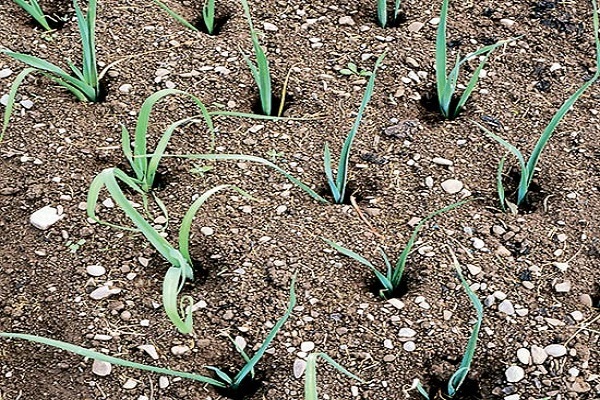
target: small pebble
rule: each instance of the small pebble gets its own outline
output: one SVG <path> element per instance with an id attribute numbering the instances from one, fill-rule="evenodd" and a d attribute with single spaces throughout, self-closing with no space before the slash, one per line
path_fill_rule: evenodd
<path id="1" fill-rule="evenodd" d="M 41 230 L 47 230 L 48 228 L 62 219 L 64 215 L 59 215 L 58 209 L 50 206 L 46 206 L 33 213 L 30 217 L 30 223 L 35 227 Z"/>
<path id="2" fill-rule="evenodd" d="M 559 293 L 565 293 L 569 292 L 571 288 L 571 284 L 570 281 L 564 281 L 566 282 L 559 283 L 554 286 L 555 291 Z"/>
<path id="3" fill-rule="evenodd" d="M 453 164 L 454 163 L 450 160 L 444 158 L 438 157 L 436 157 L 432 159 L 432 162 L 435 164 L 443 166 L 452 166 Z"/>
<path id="4" fill-rule="evenodd" d="M 121 292 L 121 289 L 117 288 L 111 288 L 106 285 L 103 285 L 96 289 L 90 293 L 90 297 L 95 300 L 100 300 L 108 297 L 114 294 L 117 294 Z"/>
<path id="5" fill-rule="evenodd" d="M 127 390 L 130 390 L 135 388 L 138 384 L 139 383 L 135 380 L 131 378 L 130 378 L 123 384 L 123 388 Z"/>
<path id="6" fill-rule="evenodd" d="M 500 22 L 503 26 L 508 27 L 512 27 L 515 23 L 516 22 L 512 20 L 507 18 L 502 18 L 504 19 L 500 19 Z"/>
<path id="7" fill-rule="evenodd" d="M 22 106 L 26 109 L 31 109 L 34 105 L 34 103 L 30 100 L 27 99 L 25 100 L 20 101 L 21 106 Z"/>
<path id="8" fill-rule="evenodd" d="M 531 355 L 529 350 L 525 348 L 521 348 L 517 350 L 517 357 L 519 361 L 523 364 L 528 365 L 531 363 Z"/>
<path id="9" fill-rule="evenodd" d="M 177 356 L 182 355 L 190 351 L 191 350 L 188 346 L 184 345 L 176 345 L 171 348 L 171 352 L 172 354 Z"/>
<path id="10" fill-rule="evenodd" d="M 204 236 L 209 236 L 214 234 L 214 229 L 210 227 L 202 227 L 200 230 L 202 234 L 206 235 Z"/>
<path id="11" fill-rule="evenodd" d="M 441 186 L 444 191 L 450 194 L 455 194 L 459 192 L 463 189 L 463 185 L 461 181 L 454 179 L 449 179 L 441 183 Z"/>
<path id="12" fill-rule="evenodd" d="M 159 359 L 159 356 L 155 347 L 156 346 L 150 345 L 139 345 L 138 348 L 139 349 L 145 352 L 149 355 L 150 355 L 152 359 L 157 360 Z"/>
<path id="13" fill-rule="evenodd" d="M 95 375 L 102 376 L 107 376 L 111 373 L 112 369 L 112 365 L 110 363 L 103 361 L 98 360 L 94 360 L 92 366 L 92 371 Z"/>
<path id="14" fill-rule="evenodd" d="M 423 23 L 419 22 L 414 22 L 410 24 L 407 29 L 411 32 L 415 33 L 421 30 L 424 25 Z"/>
<path id="15" fill-rule="evenodd" d="M 314 342 L 307 341 L 302 343 L 301 344 L 300 348 L 302 352 L 308 353 L 314 350 L 315 346 Z"/>
<path id="16" fill-rule="evenodd" d="M 355 22 L 351 16 L 343 16 L 338 19 L 338 24 L 344 26 L 354 26 L 355 24 Z"/>
<path id="17" fill-rule="evenodd" d="M 124 84 L 120 86 L 118 90 L 123 93 L 130 93 L 130 92 L 133 87 L 131 84 Z"/>
<path id="18" fill-rule="evenodd" d="M 162 389 L 166 389 L 169 385 L 170 384 L 169 379 L 167 376 L 160 376 L 159 379 L 159 388 Z"/>
<path id="19" fill-rule="evenodd" d="M 519 366 L 510 366 L 505 372 L 506 380 L 511 383 L 515 383 L 521 381 L 525 376 L 525 371 Z"/>
<path id="20" fill-rule="evenodd" d="M 278 31 L 278 27 L 275 25 L 271 23 L 267 22 L 266 21 L 263 25 L 264 30 L 267 31 L 274 32 Z"/>
<path id="21" fill-rule="evenodd" d="M 412 338 L 416 335 L 416 331 L 410 328 L 401 328 L 399 331 L 398 336 L 402 338 Z"/>
<path id="22" fill-rule="evenodd" d="M 86 268 L 87 273 L 92 276 L 97 277 L 104 275 L 106 273 L 106 269 L 103 267 L 99 265 L 91 265 Z"/>
<path id="23" fill-rule="evenodd" d="M 416 344 L 412 341 L 408 341 L 403 344 L 403 349 L 408 352 L 413 352 L 416 348 Z"/>
<path id="24" fill-rule="evenodd" d="M 293 364 L 293 369 L 294 377 L 298 379 L 301 378 L 306 368 L 306 361 L 302 359 L 298 358 L 296 358 Z"/>
<path id="25" fill-rule="evenodd" d="M 11 69 L 7 68 L 0 70 L 0 79 L 3 78 L 5 78 L 13 74 L 13 71 Z"/>
<path id="26" fill-rule="evenodd" d="M 512 303 L 508 300 L 504 300 L 499 304 L 498 309 L 499 311 L 504 313 L 508 315 L 514 315 L 515 313 L 514 307 L 513 307 Z"/>
<path id="27" fill-rule="evenodd" d="M 543 364 L 546 360 L 548 355 L 547 354 L 543 348 L 536 345 L 532 345 L 530 350 L 531 358 L 532 362 L 537 365 L 539 365 Z"/>
<path id="28" fill-rule="evenodd" d="M 567 350 L 565 346 L 560 344 L 552 344 L 545 347 L 544 350 L 549 356 L 556 357 L 561 357 L 567 354 Z"/>
<path id="29" fill-rule="evenodd" d="M 478 250 L 482 249 L 486 246 L 485 245 L 484 241 L 478 238 L 473 238 L 471 239 L 473 247 Z"/>

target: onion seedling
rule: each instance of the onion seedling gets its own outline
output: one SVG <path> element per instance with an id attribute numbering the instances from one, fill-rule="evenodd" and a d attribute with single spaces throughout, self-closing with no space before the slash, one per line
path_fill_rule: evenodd
<path id="1" fill-rule="evenodd" d="M 106 188 L 114 201 L 134 224 L 136 228 L 124 228 L 141 232 L 157 251 L 170 263 L 171 267 L 167 271 L 162 285 L 163 297 L 163 304 L 167 315 L 181 333 L 190 333 L 193 327 L 192 312 L 193 299 L 189 296 L 183 296 L 178 306 L 177 300 L 186 280 L 192 280 L 194 275 L 192 267 L 193 263 L 189 251 L 189 242 L 192 220 L 201 207 L 211 195 L 225 189 L 232 189 L 246 197 L 250 197 L 246 192 L 234 186 L 228 185 L 221 185 L 207 191 L 194 201 L 182 219 L 178 238 L 179 250 L 173 246 L 136 210 L 124 193 L 119 182 L 121 182 L 139 194 L 143 194 L 136 181 L 118 168 L 110 168 L 104 170 L 93 179 L 87 197 L 87 213 L 89 217 L 99 222 L 95 212 L 95 207 L 98 202 L 99 194 L 102 188 Z M 114 227 L 111 223 L 101 222 Z"/>
<path id="2" fill-rule="evenodd" d="M 254 28 L 247 0 L 241 0 L 245 15 L 249 26 L 255 59 L 255 63 L 246 55 L 243 56 L 258 87 L 261 110 L 264 115 L 272 115 L 273 108 L 272 103 L 273 98 L 271 78 L 269 63 L 264 50 L 260 44 L 258 39 L 258 35 Z M 281 105 L 285 102 L 285 96 L 282 96 L 278 116 L 280 116 L 283 108 Z"/>
<path id="3" fill-rule="evenodd" d="M 577 100 L 581 97 L 588 88 L 595 83 L 600 76 L 600 41 L 598 32 L 599 28 L 599 20 L 596 0 L 593 2 L 593 22 L 596 51 L 596 71 L 592 78 L 587 81 L 564 102 L 543 131 L 536 144 L 529 158 L 526 163 L 522 153 L 516 147 L 484 127 L 481 124 L 475 123 L 487 135 L 499 143 L 517 158 L 520 171 L 520 176 L 515 204 L 506 199 L 502 176 L 505 159 L 507 157 L 503 157 L 499 163 L 496 177 L 498 194 L 502 209 L 505 210 L 505 203 L 516 214 L 517 208 L 525 201 L 541 154 L 558 125 Z"/>
<path id="4" fill-rule="evenodd" d="M 461 206 L 471 200 L 463 200 L 435 211 L 424 218 L 416 225 L 405 247 L 398 258 L 394 267 L 390 263 L 389 258 L 383 249 L 379 248 L 379 250 L 386 266 L 386 270 L 385 274 L 381 272 L 369 261 L 357 253 L 334 242 L 328 239 L 324 239 L 326 243 L 342 254 L 355 260 L 369 268 L 375 275 L 382 287 L 378 294 L 383 298 L 386 299 L 394 295 L 396 291 L 400 286 L 405 269 L 408 257 L 417 239 L 418 233 L 427 222 L 433 218 L 441 214 Z"/>
<path id="5" fill-rule="evenodd" d="M 47 31 L 51 31 L 52 29 L 49 24 L 44 13 L 39 4 L 37 0 L 13 0 L 14 4 L 15 3 L 28 13 L 41 27 Z"/>
<path id="6" fill-rule="evenodd" d="M 349 157 L 354 138 L 357 133 L 359 127 L 366 107 L 369 102 L 373 92 L 377 70 L 384 58 L 386 54 L 384 53 L 377 58 L 373 71 L 370 76 L 363 98 L 353 125 L 343 145 L 340 155 L 335 181 L 333 176 L 331 154 L 327 141 L 324 146 L 324 169 L 328 184 L 335 202 L 339 204 L 344 201 L 346 194 L 346 188 L 348 177 Z"/>
<path id="7" fill-rule="evenodd" d="M 305 381 L 304 400 L 316 400 L 318 399 L 316 383 L 316 364 L 319 358 L 321 358 L 331 365 L 336 369 L 349 377 L 362 383 L 364 383 L 364 381 L 344 368 L 325 353 L 310 353 L 306 360 Z"/>
<path id="8" fill-rule="evenodd" d="M 45 76 L 72 92 L 80 101 L 91 102 L 99 102 L 102 96 L 100 82 L 106 70 L 99 74 L 97 68 L 95 42 L 95 28 L 97 0 L 90 0 L 88 6 L 87 13 L 85 17 L 77 1 L 73 0 L 80 35 L 82 43 L 82 51 L 83 57 L 81 69 L 68 60 L 67 62 L 73 74 L 72 74 L 49 62 L 34 56 L 10 51 L 6 49 L 0 49 L 3 53 L 32 67 L 24 70 L 17 76 L 11 87 L 4 115 L 3 127 L 0 136 L 0 142 L 6 130 L 13 108 L 17 91 L 20 85 L 27 75 L 34 72 L 40 72 Z"/>
<path id="9" fill-rule="evenodd" d="M 444 119 L 450 119 L 455 118 L 459 113 L 469 98 L 478 81 L 483 68 L 493 50 L 508 43 L 514 39 L 505 40 L 481 48 L 465 56 L 463 59 L 457 58 L 456 63 L 448 75 L 447 72 L 447 50 L 446 35 L 447 17 L 449 0 L 443 0 L 440 16 L 440 21 L 437 29 L 436 44 L 436 56 L 435 61 L 436 71 L 437 99 L 439 103 L 439 110 Z M 483 58 L 474 72 L 458 101 L 454 105 L 454 100 L 460 68 L 468 61 L 483 55 Z"/>
<path id="10" fill-rule="evenodd" d="M 377 0 L 377 18 L 379 25 L 383 28 L 387 27 L 388 21 L 388 13 L 387 0 Z M 394 5 L 391 24 L 396 23 L 399 17 L 400 12 L 401 0 L 395 0 Z"/>
<path id="11" fill-rule="evenodd" d="M 73 353 L 84 357 L 106 362 L 117 365 L 152 372 L 162 375 L 166 375 L 188 379 L 211 385 L 217 388 L 226 389 L 233 391 L 238 390 L 243 382 L 251 376 L 256 365 L 262 358 L 273 340 L 282 327 L 289 318 L 296 304 L 295 285 L 295 278 L 293 278 L 291 284 L 288 305 L 285 313 L 275 324 L 256 353 L 250 359 L 237 345 L 236 348 L 242 355 L 246 362 L 236 375 L 231 376 L 220 369 L 216 367 L 208 366 L 203 367 L 214 372 L 217 377 L 213 378 L 195 373 L 190 373 L 138 363 L 111 356 L 89 349 L 61 341 L 33 335 L 16 333 L 0 332 L 0 337 L 11 339 L 19 339 L 46 345 Z"/>
<path id="12" fill-rule="evenodd" d="M 450 378 L 447 384 L 446 393 L 441 395 L 439 398 L 453 398 L 458 392 L 467 377 L 470 370 L 476 347 L 479 333 L 483 319 L 483 305 L 477 296 L 470 287 L 463 276 L 461 268 L 454 252 L 450 250 L 454 266 L 461 283 L 477 313 L 477 320 L 473 328 L 470 338 L 468 342 L 459 367 Z M 427 400 L 430 399 L 429 395 L 422 386 L 420 382 L 416 380 L 414 386 Z"/>

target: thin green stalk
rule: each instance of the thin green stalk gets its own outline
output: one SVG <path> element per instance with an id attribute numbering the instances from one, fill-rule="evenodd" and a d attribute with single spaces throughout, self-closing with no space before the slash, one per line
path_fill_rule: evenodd
<path id="1" fill-rule="evenodd" d="M 350 372 L 326 354 L 327 353 L 313 353 L 309 354 L 306 360 L 304 395 L 304 400 L 318 400 L 317 385 L 317 378 L 316 365 L 319 358 L 324 360 L 340 372 L 349 377 L 359 382 L 364 383 L 364 381 Z"/>
<path id="2" fill-rule="evenodd" d="M 324 144 L 324 169 L 328 184 L 332 193 L 335 203 L 343 203 L 346 193 L 346 188 L 348 177 L 348 168 L 351 148 L 361 122 L 363 114 L 371 98 L 374 89 L 376 74 L 377 70 L 385 57 L 386 53 L 384 53 L 378 57 L 368 83 L 364 95 L 352 128 L 347 136 L 342 148 L 338 165 L 337 174 L 335 181 L 333 176 L 331 154 L 327 142 Z"/>
<path id="3" fill-rule="evenodd" d="M 47 31 L 52 31 L 52 29 L 49 25 L 45 15 L 42 9 L 37 0 L 13 0 L 13 2 L 20 6 L 24 10 L 44 29 Z"/>
<path id="4" fill-rule="evenodd" d="M 178 14 L 166 5 L 166 4 L 159 0 L 151 0 L 166 12 L 175 20 L 182 25 L 187 28 L 194 31 L 200 31 L 196 27 L 180 15 Z"/>
<path id="5" fill-rule="evenodd" d="M 244 11 L 250 30 L 256 64 L 247 56 L 243 56 L 246 62 L 258 87 L 262 113 L 268 115 L 272 115 L 272 100 L 273 96 L 272 92 L 271 75 L 269 67 L 269 63 L 263 48 L 262 48 L 258 39 L 258 35 L 254 28 L 251 17 L 249 6 L 247 0 L 241 0 Z"/>
<path id="6" fill-rule="evenodd" d="M 214 34 L 215 30 L 215 0 L 206 0 L 202 9 L 203 19 L 208 34 L 210 35 Z"/>
<path id="7" fill-rule="evenodd" d="M 387 24 L 387 0 L 377 0 L 377 16 L 379 24 L 380 27 L 385 28 Z"/>

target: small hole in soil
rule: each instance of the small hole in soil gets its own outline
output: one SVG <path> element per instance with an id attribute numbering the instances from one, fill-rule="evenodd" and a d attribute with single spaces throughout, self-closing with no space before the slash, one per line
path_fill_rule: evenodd
<path id="1" fill-rule="evenodd" d="M 191 283 L 194 285 L 198 284 L 200 285 L 205 283 L 207 279 L 209 274 L 209 270 L 202 261 L 192 258 L 192 268 L 194 275 L 194 279 Z"/>
<path id="2" fill-rule="evenodd" d="M 447 380 L 443 380 L 438 377 L 431 377 L 431 387 L 429 391 L 429 397 L 433 400 L 484 400 L 480 392 L 479 384 L 477 380 L 467 377 L 456 394 L 451 397 L 447 395 Z"/>
<path id="3" fill-rule="evenodd" d="M 281 103 L 281 97 L 279 96 L 273 95 L 271 99 L 272 108 L 269 116 L 276 117 L 278 116 Z M 263 111 L 260 96 L 258 96 L 253 103 L 252 110 L 253 114 L 264 115 L 266 114 Z M 289 107 L 292 104 L 293 100 L 292 96 L 286 95 L 281 112 L 282 117 L 285 112 Z"/>
<path id="4" fill-rule="evenodd" d="M 524 201 L 519 206 L 520 211 L 527 214 L 532 213 L 536 211 L 539 203 L 543 201 L 544 197 L 543 190 L 535 180 L 530 184 L 529 189 Z M 515 167 L 511 167 L 507 175 L 505 175 L 503 182 L 506 192 L 512 194 L 507 196 L 508 200 L 516 204 L 516 198 L 520 176 L 520 172 Z"/>
<path id="5" fill-rule="evenodd" d="M 354 197 L 354 200 L 358 203 L 362 201 L 364 197 L 358 192 L 356 186 L 351 182 L 347 183 L 344 197 L 340 203 L 335 203 L 337 204 L 352 205 L 351 201 L 351 197 Z M 333 202 L 334 200 L 328 183 L 325 183 L 325 186 L 320 190 L 318 194 L 325 198 L 327 198 Z"/>
<path id="6" fill-rule="evenodd" d="M 216 390 L 218 394 L 232 400 L 242 400 L 250 398 L 261 388 L 262 384 L 262 379 L 256 377 L 253 379 L 248 375 L 241 383 L 238 387 L 234 389 L 230 388 L 217 388 Z M 230 377 L 234 374 L 229 375 L 229 371 L 225 371 Z"/>
<path id="7" fill-rule="evenodd" d="M 408 285 L 407 280 L 405 275 L 399 285 L 399 286 L 395 288 L 393 292 L 389 293 L 388 291 L 383 292 L 386 300 L 388 300 L 392 298 L 401 299 L 404 295 L 408 293 Z M 378 279 L 373 279 L 370 285 L 370 292 L 377 296 L 377 297 L 382 298 L 381 293 L 384 288 Z"/>
<path id="8" fill-rule="evenodd" d="M 445 120 L 440 111 L 439 98 L 438 100 L 437 92 L 427 92 L 422 95 L 421 101 L 421 105 L 424 109 L 429 115 L 428 116 L 441 121 Z M 450 105 L 450 109 L 455 109 L 461 99 L 457 96 L 453 96 Z M 450 120 L 454 120 L 460 113 L 463 109 L 459 109 L 455 116 L 447 119 Z M 434 118 L 432 114 L 436 114 Z"/>
<path id="9" fill-rule="evenodd" d="M 202 17 L 198 18 L 191 23 L 202 32 L 208 35 L 215 36 L 219 34 L 227 21 L 232 17 L 228 14 L 221 17 L 215 17 L 213 31 L 214 32 L 210 33 L 203 18 Z"/>
<path id="10" fill-rule="evenodd" d="M 388 11 L 390 12 L 387 12 L 387 18 L 386 29 L 389 28 L 396 28 L 398 27 L 407 21 L 407 18 L 404 12 L 399 12 L 395 17 L 393 9 Z M 379 21 L 376 17 L 375 19 L 375 23 L 379 26 L 380 26 Z"/>
<path id="11" fill-rule="evenodd" d="M 593 307 L 600 311 L 600 284 L 596 284 L 595 287 L 595 294 L 591 296 L 592 300 L 592 307 Z"/>
<path id="12" fill-rule="evenodd" d="M 167 187 L 169 183 L 169 177 L 168 173 L 163 170 L 156 172 L 152 187 L 152 189 L 161 190 Z"/>
<path id="13" fill-rule="evenodd" d="M 55 13 L 46 13 L 46 20 L 49 26 L 53 30 L 59 30 L 63 29 L 69 19 L 69 13 L 57 12 Z M 46 29 L 40 25 L 34 18 L 30 18 L 29 25 L 33 27 L 36 27 L 42 30 Z"/>

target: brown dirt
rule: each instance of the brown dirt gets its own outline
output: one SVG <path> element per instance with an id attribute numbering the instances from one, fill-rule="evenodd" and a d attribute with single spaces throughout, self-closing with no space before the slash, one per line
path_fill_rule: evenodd
<path id="1" fill-rule="evenodd" d="M 375 92 L 352 150 L 351 179 L 363 218 L 352 205 L 320 205 L 271 170 L 247 163 L 220 162 L 205 176 L 189 172 L 198 162 L 164 159 L 167 186 L 157 192 L 170 212 L 169 239 L 176 240 L 178 224 L 194 196 L 218 184 L 233 183 L 261 200 L 254 203 L 225 192 L 211 199 L 194 223 L 193 256 L 203 264 L 208 274 L 185 289 L 196 300 L 207 304 L 195 313 L 195 334 L 179 335 L 160 308 L 161 281 L 168 265 L 141 236 L 90 223 L 82 209 L 91 179 L 104 168 L 126 165 L 119 148 L 121 123 L 133 129 L 137 112 L 145 98 L 168 84 L 198 95 L 208 105 L 250 112 L 257 90 L 239 51 L 252 49 L 241 7 L 233 1 L 218 3 L 220 14 L 230 16 L 217 37 L 186 31 L 150 2 L 105 0 L 99 3 L 97 30 L 98 59 L 104 65 L 123 59 L 108 74 L 106 102 L 85 105 L 41 75 L 28 79 L 18 92 L 35 103 L 31 111 L 18 108 L 0 148 L 0 228 L 0 330 L 44 335 L 128 359 L 188 371 L 206 372 L 201 366 L 216 365 L 235 371 L 242 363 L 224 332 L 245 338 L 251 349 L 259 346 L 272 325 L 284 312 L 291 275 L 298 273 L 298 306 L 257 368 L 263 384 L 249 400 L 302 398 L 303 381 L 293 377 L 292 367 L 302 342 L 310 341 L 367 382 L 353 383 L 329 367 L 319 367 L 319 390 L 322 398 L 353 398 L 350 383 L 362 399 L 420 398 L 416 391 L 404 392 L 417 377 L 428 387 L 449 377 L 460 361 L 475 314 L 451 267 L 447 245 L 455 249 L 465 270 L 482 272 L 465 274 L 482 300 L 489 299 L 471 376 L 477 390 L 470 398 L 499 399 L 518 393 L 521 399 L 600 399 L 598 309 L 582 304 L 581 295 L 600 296 L 598 88 L 594 85 L 566 117 L 542 155 L 536 180 L 540 200 L 532 212 L 514 216 L 499 211 L 495 189 L 495 170 L 504 149 L 485 137 L 471 121 L 496 119 L 505 129 L 496 131 L 526 152 L 563 101 L 592 74 L 595 61 L 589 2 L 451 2 L 448 37 L 461 55 L 488 41 L 523 35 L 514 45 L 498 50 L 490 59 L 487 70 L 467 108 L 456 121 L 443 122 L 424 110 L 418 98 L 434 89 L 435 26 L 428 22 L 439 12 L 439 3 L 403 1 L 407 21 L 397 28 L 381 29 L 373 22 L 375 2 L 275 2 L 252 6 L 256 28 L 269 21 L 279 28 L 260 39 L 267 49 L 277 86 L 291 67 L 289 116 L 319 116 L 307 121 L 258 122 L 245 119 L 217 118 L 219 151 L 276 157 L 276 162 L 323 193 L 322 148 L 327 140 L 336 155 L 358 110 L 366 80 L 337 73 L 350 62 L 371 70 L 375 57 L 362 60 L 360 55 L 388 53 L 377 78 Z M 213 388 L 172 378 L 167 389 L 158 388 L 158 376 L 120 367 L 104 378 L 91 374 L 91 361 L 37 344 L 1 340 L 0 399 L 223 399 Z M 401 252 L 412 230 L 407 222 L 453 202 L 465 195 L 479 199 L 440 217 L 424 229 L 407 266 L 407 293 L 398 305 L 382 301 L 371 292 L 373 277 L 370 271 L 329 249 L 320 237 L 337 240 L 383 267 L 376 246 L 383 246 L 392 257 Z M 63 65 L 65 59 L 79 60 L 80 47 L 74 20 L 46 39 L 11 1 L 0 5 L 0 45 Z M 174 98 L 162 102 L 153 115 L 152 142 L 170 122 L 197 112 L 187 101 Z M 170 153 L 205 153 L 210 143 L 203 128 L 195 125 L 174 136 Z M 569 353 L 538 365 L 521 365 L 516 356 L 518 348 L 565 343 Z M 29 225 L 29 214 L 46 205 L 63 206 L 65 218 L 45 232 Z M 88 293 L 109 280 L 123 291 L 103 301 L 92 300 Z M 173 0 L 167 3 L 190 21 L 200 16 L 200 7 Z M 447 178 L 459 178 L 470 193 L 448 195 L 439 185 Z M 513 364 L 525 369 L 525 380 L 508 384 L 503 372 Z M 398 329 L 415 329 L 415 351 L 405 352 Z M 416 121 L 411 132 L 388 136 L 385 129 L 403 121 Z M 503 293 L 521 315 L 508 316 L 497 309 Z M 118 210 L 100 206 L 102 218 L 125 222 Z M 88 276 L 86 266 L 102 264 L 108 273 L 98 278 Z M 22 64 L 0 55 L 0 67 L 21 71 Z M 136 347 L 152 343 L 160 355 L 155 361 Z M 53 10 L 72 13 L 67 1 L 44 2 Z M 410 70 L 426 72 L 419 83 L 403 83 Z M 187 344 L 193 351 L 174 357 L 171 346 Z M 554 284 L 569 280 L 571 291 L 557 294 Z M 7 93 L 15 74 L 0 81 L 0 93 Z M 450 168 L 432 163 L 434 156 L 454 161 Z M 352 16 L 356 26 L 339 26 L 341 16 Z M 407 27 L 416 20 L 425 24 L 418 33 L 410 32 Z M 170 75 L 157 82 L 156 69 L 169 68 Z M 471 239 L 483 239 L 486 248 L 475 250 Z M 122 387 L 130 377 L 139 383 L 133 390 Z M 555 262 L 569 262 L 567 272 L 558 271 Z M 311 49 L 311 38 L 320 38 L 324 46 Z M 202 226 L 213 227 L 214 236 L 200 234 Z M 96 334 L 113 336 L 109 341 L 93 340 Z M 516 21 L 510 28 L 500 22 L 502 17 Z M 123 84 L 133 85 L 129 94 L 118 90 Z M 425 186 L 425 177 L 433 178 L 433 188 Z M 203 67 L 226 67 L 226 73 Z M 430 307 L 414 302 L 422 296 Z M 551 72 L 553 62 L 562 67 Z"/>

